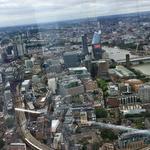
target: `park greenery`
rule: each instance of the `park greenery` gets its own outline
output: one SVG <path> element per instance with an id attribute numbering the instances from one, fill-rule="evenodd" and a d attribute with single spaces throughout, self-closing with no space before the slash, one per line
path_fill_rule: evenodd
<path id="1" fill-rule="evenodd" d="M 112 129 L 102 129 L 101 134 L 101 138 L 102 136 L 103 140 L 107 140 L 112 141 L 117 140 L 118 137 Z"/>
<path id="2" fill-rule="evenodd" d="M 7 128 L 11 129 L 14 125 L 15 120 L 14 119 L 13 117 L 10 117 L 6 119 L 6 122 Z"/>
<path id="3" fill-rule="evenodd" d="M 106 99 L 108 95 L 108 91 L 107 93 L 108 89 L 108 85 L 107 81 L 106 81 L 102 79 L 97 79 L 96 82 L 97 80 L 97 84 L 100 89 L 102 89 L 103 94 L 104 104 L 106 107 Z"/>
<path id="4" fill-rule="evenodd" d="M 96 119 L 97 118 L 107 118 L 108 115 L 106 110 L 103 108 L 95 108 Z"/>
<path id="5" fill-rule="evenodd" d="M 106 93 L 108 89 L 108 87 L 106 86 L 108 86 L 106 81 L 102 79 L 97 79 L 97 84 L 99 88 L 101 88 L 104 93 Z"/>

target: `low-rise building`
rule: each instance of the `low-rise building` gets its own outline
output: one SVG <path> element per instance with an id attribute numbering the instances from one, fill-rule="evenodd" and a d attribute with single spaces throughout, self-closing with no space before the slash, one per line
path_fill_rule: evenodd
<path id="1" fill-rule="evenodd" d="M 118 97 L 115 97 L 109 96 L 107 99 L 106 103 L 109 108 L 114 108 L 119 107 L 119 102 Z"/>
<path id="2" fill-rule="evenodd" d="M 150 135 L 147 133 L 148 131 L 143 132 L 145 131 L 141 132 L 132 132 L 126 133 L 122 135 L 121 136 L 118 140 L 118 143 L 119 149 L 124 150 L 132 150 L 141 149 L 149 145 L 150 143 Z"/>
<path id="3" fill-rule="evenodd" d="M 69 72 L 70 74 L 75 75 L 80 79 L 86 78 L 90 78 L 90 73 L 88 72 L 86 67 L 71 67 L 73 68 L 69 68 Z"/>
<path id="4" fill-rule="evenodd" d="M 51 90 L 53 94 L 56 94 L 57 87 L 57 83 L 56 78 L 52 78 L 48 79 L 48 86 L 50 90 Z"/>
<path id="5" fill-rule="evenodd" d="M 111 75 L 119 79 L 124 79 L 135 78 L 136 76 L 134 73 L 123 66 L 116 66 L 116 68 L 114 69 L 110 69 L 109 72 Z"/>
<path id="6" fill-rule="evenodd" d="M 81 111 L 80 114 L 80 118 L 81 124 L 87 124 L 87 120 L 88 122 L 87 117 L 87 112 L 85 111 Z"/>
<path id="7" fill-rule="evenodd" d="M 106 144 L 103 144 L 102 148 L 99 150 L 114 150 L 115 149 L 113 144 L 109 143 L 104 143 Z"/>
<path id="8" fill-rule="evenodd" d="M 94 80 L 87 78 L 89 79 L 84 79 L 83 82 L 83 84 L 85 88 L 85 92 L 93 92 L 94 90 L 98 89 L 97 82 L 96 81 L 92 81 Z"/>
<path id="9" fill-rule="evenodd" d="M 63 142 L 63 137 L 62 133 L 56 133 L 54 137 L 53 144 L 54 148 L 59 150 L 60 148 L 61 150 L 61 145 Z"/>
<path id="10" fill-rule="evenodd" d="M 43 115 L 42 117 L 38 117 L 37 120 L 37 124 L 36 137 L 37 139 L 42 140 L 47 138 L 46 134 L 47 134 L 46 130 L 47 126 L 47 121 L 45 117 Z"/>
<path id="11" fill-rule="evenodd" d="M 55 133 L 60 123 L 60 121 L 58 120 L 52 120 L 51 125 L 51 132 Z"/>
<path id="12" fill-rule="evenodd" d="M 26 149 L 26 144 L 24 143 L 12 143 L 8 146 L 8 150 L 26 150 L 27 148 Z"/>
<path id="13" fill-rule="evenodd" d="M 60 73 L 62 70 L 62 66 L 61 61 L 57 59 L 55 60 L 51 59 L 47 59 L 44 64 L 43 67 L 44 67 L 46 71 L 50 73 L 50 72 L 53 73 Z"/>
<path id="14" fill-rule="evenodd" d="M 128 79 L 130 80 L 126 80 L 125 83 L 128 83 L 131 87 L 134 92 L 138 92 L 139 88 L 143 85 L 143 81 L 142 81 L 138 79 Z"/>
<path id="15" fill-rule="evenodd" d="M 22 83 L 21 91 L 24 92 L 28 92 L 31 84 L 31 81 L 29 80 L 24 80 Z"/>
<path id="16" fill-rule="evenodd" d="M 114 85 L 112 84 L 108 86 L 108 94 L 111 96 L 115 96 L 119 95 L 119 89 L 117 85 Z"/>
<path id="17" fill-rule="evenodd" d="M 73 95 L 71 96 L 75 95 L 78 95 L 84 93 L 84 87 L 80 79 L 79 79 L 75 76 L 68 76 L 64 78 L 63 78 L 60 83 L 60 91 L 62 95 Z"/>

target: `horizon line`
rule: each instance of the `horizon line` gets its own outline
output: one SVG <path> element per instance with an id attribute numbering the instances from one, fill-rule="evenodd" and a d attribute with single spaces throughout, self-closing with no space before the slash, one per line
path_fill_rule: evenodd
<path id="1" fill-rule="evenodd" d="M 12 25 L 4 26 L 0 26 L 0 29 L 5 28 L 13 28 L 17 27 L 30 26 L 36 25 L 49 24 L 55 24 L 59 23 L 58 24 L 63 22 L 76 21 L 90 19 L 95 19 L 93 18 L 97 19 L 96 18 L 98 19 L 100 17 L 110 17 L 124 15 L 129 15 L 134 14 L 132 15 L 136 14 L 135 15 L 137 14 L 150 13 L 150 11 L 136 11 L 138 12 L 125 13 L 121 13 L 109 15 L 101 15 L 93 17 L 94 16 L 88 17 L 79 18 L 71 19 L 62 20 L 54 21 L 49 22 L 51 21 L 36 22 L 30 23 L 20 24 Z"/>

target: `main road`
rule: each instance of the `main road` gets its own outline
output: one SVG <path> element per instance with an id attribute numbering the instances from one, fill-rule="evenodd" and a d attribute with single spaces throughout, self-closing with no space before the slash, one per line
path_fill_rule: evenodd
<path id="1" fill-rule="evenodd" d="M 20 133 L 22 137 L 22 138 L 31 149 L 36 150 L 53 150 L 53 148 L 51 148 L 37 140 L 37 139 L 33 137 L 29 130 L 26 128 L 26 124 L 27 120 L 25 114 L 25 112 L 21 111 L 16 111 L 16 117 L 19 125 Z M 25 109 L 24 108 L 25 105 L 22 99 L 21 98 L 20 94 L 19 87 L 17 87 L 15 97 L 15 108 Z"/>

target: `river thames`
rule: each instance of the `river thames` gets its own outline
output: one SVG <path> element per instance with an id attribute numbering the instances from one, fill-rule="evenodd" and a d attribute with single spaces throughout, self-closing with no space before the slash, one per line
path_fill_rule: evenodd
<path id="1" fill-rule="evenodd" d="M 139 57 L 137 55 L 133 55 L 127 50 L 120 49 L 116 47 L 117 48 L 104 47 L 103 48 L 108 54 L 110 59 L 114 59 L 117 63 L 118 60 L 125 59 L 127 53 L 128 54 L 130 55 L 130 58 L 135 58 Z M 145 63 L 147 64 L 141 64 L 131 67 L 133 68 L 140 71 L 144 74 L 150 76 L 150 63 Z"/>
<path id="2" fill-rule="evenodd" d="M 104 46 L 103 48 L 108 54 L 110 59 L 113 59 L 117 62 L 119 60 L 125 59 L 127 54 L 131 55 L 130 56 L 130 58 L 136 58 L 139 56 L 137 55 L 132 55 L 128 50 L 120 49 L 117 47 L 108 47 Z"/>
<path id="3" fill-rule="evenodd" d="M 134 66 L 132 67 L 135 69 L 140 71 L 146 75 L 149 75 L 150 77 L 150 63 L 145 63 L 147 64 L 142 64 Z"/>

